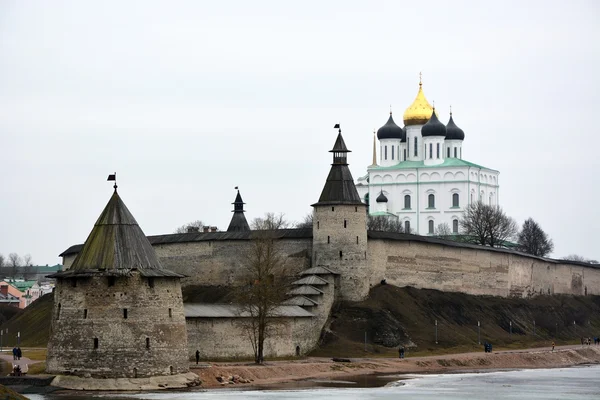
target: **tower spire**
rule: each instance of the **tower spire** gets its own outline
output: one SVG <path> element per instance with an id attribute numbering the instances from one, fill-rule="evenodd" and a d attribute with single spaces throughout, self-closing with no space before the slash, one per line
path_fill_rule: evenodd
<path id="1" fill-rule="evenodd" d="M 373 152 L 372 157 L 373 155 L 373 161 L 371 166 L 377 166 L 376 155 L 376 132 L 377 131 L 373 130 Z"/>

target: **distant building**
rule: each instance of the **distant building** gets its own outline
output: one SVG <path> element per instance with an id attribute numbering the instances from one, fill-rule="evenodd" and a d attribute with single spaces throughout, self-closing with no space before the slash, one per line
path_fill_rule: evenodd
<path id="1" fill-rule="evenodd" d="M 498 171 L 464 160 L 462 145 L 466 134 L 454 122 L 452 112 L 446 125 L 439 121 L 437 112 L 426 99 L 420 81 L 418 93 L 414 101 L 406 110 L 403 116 L 404 127 L 402 128 L 395 123 L 391 111 L 388 121 L 376 132 L 379 143 L 379 162 L 376 155 L 376 141 L 373 137 L 373 164 L 367 168 L 367 174 L 359 178 L 356 186 L 362 200 L 367 203 L 370 215 L 386 216 L 400 220 L 406 233 L 415 233 L 421 235 L 436 235 L 439 224 L 446 224 L 451 232 L 459 234 L 459 221 L 468 205 L 478 201 L 491 205 L 499 205 L 499 192 Z"/>

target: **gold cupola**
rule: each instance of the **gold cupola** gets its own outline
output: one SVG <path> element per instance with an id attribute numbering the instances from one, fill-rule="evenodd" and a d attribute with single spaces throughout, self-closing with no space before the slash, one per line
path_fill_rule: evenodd
<path id="1" fill-rule="evenodd" d="M 408 107 L 404 113 L 403 118 L 405 125 L 424 125 L 430 118 L 434 110 L 425 97 L 422 88 L 422 81 L 420 75 L 419 89 L 416 97 L 412 104 Z"/>

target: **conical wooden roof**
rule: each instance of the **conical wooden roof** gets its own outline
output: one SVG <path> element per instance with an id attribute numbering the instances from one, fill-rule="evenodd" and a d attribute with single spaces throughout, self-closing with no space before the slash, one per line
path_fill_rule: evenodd
<path id="1" fill-rule="evenodd" d="M 152 246 L 134 218 L 118 194 L 116 190 L 96 222 L 92 230 L 72 265 L 68 270 L 52 275 L 52 277 L 59 277 L 92 276 L 97 275 L 118 276 L 129 275 L 133 270 L 137 270 L 144 276 L 153 276 L 158 277 L 163 276 L 180 277 L 184 276 L 165 269 L 161 265 Z"/>

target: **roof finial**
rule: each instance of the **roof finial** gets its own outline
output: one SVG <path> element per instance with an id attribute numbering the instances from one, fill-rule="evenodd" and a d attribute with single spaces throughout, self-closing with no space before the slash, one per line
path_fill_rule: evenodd
<path id="1" fill-rule="evenodd" d="M 341 135 L 341 128 L 339 123 L 337 124 L 335 124 L 334 129 L 338 129 L 338 131 Z"/>
<path id="2" fill-rule="evenodd" d="M 116 176 L 116 172 L 113 174 L 109 174 L 107 181 L 113 181 L 115 182 L 113 187 L 115 192 L 117 192 L 117 187 Z"/>
<path id="3" fill-rule="evenodd" d="M 390 103 L 390 115 L 392 115 L 392 106 Z"/>
<path id="4" fill-rule="evenodd" d="M 433 108 L 435 111 L 435 100 L 433 100 L 432 103 Z"/>
<path id="5" fill-rule="evenodd" d="M 373 157 L 372 166 L 377 166 L 376 151 L 376 132 L 374 128 L 373 133 Z"/>
<path id="6" fill-rule="evenodd" d="M 422 72 L 419 72 L 419 86 L 422 87 Z"/>
<path id="7" fill-rule="evenodd" d="M 452 118 L 452 107 L 450 104 L 450 115 Z"/>

